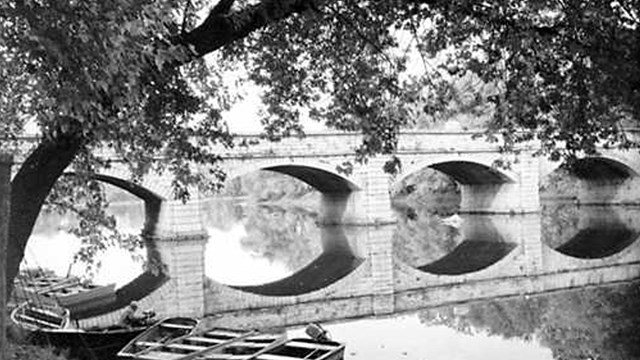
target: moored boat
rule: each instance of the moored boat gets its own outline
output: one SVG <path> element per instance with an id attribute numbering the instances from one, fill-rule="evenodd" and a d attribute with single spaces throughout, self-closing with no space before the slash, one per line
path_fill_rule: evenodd
<path id="1" fill-rule="evenodd" d="M 22 273 L 16 278 L 14 294 L 17 302 L 23 302 L 27 301 L 40 304 L 53 305 L 59 305 L 67 309 L 72 313 L 80 312 L 93 307 L 98 307 L 103 304 L 113 302 L 116 296 L 115 284 L 101 285 L 96 285 L 73 276 L 65 277 L 61 277 L 49 272 L 36 272 L 32 271 Z"/>
<path id="2" fill-rule="evenodd" d="M 146 343 L 147 348 L 133 355 L 132 359 L 157 360 L 190 360 L 194 359 L 203 360 L 241 360 L 249 358 L 274 347 L 286 340 L 286 336 L 282 333 L 272 333 L 260 332 L 256 330 L 250 331 L 222 328 L 210 328 L 164 343 Z"/>
<path id="3" fill-rule="evenodd" d="M 68 309 L 49 305 L 42 305 L 26 302 L 13 309 L 11 313 L 11 319 L 18 327 L 26 331 L 28 342 L 45 345 L 63 349 L 70 349 L 73 356 L 80 358 L 85 357 L 93 359 L 111 359 L 122 346 L 147 329 L 150 325 L 126 328 L 121 326 L 114 326 L 102 328 L 94 328 L 84 329 L 74 326 L 74 322 L 70 320 Z"/>
<path id="4" fill-rule="evenodd" d="M 11 318 L 14 323 L 24 329 L 33 331 L 40 330 L 50 330 L 66 328 L 69 323 L 69 313 L 68 309 L 52 305 L 37 306 L 28 302 L 24 302 L 24 303 L 15 308 L 11 313 Z"/>
<path id="5" fill-rule="evenodd" d="M 131 358 L 136 354 L 148 349 L 165 344 L 189 335 L 195 330 L 198 324 L 198 320 L 187 317 L 170 317 L 161 320 L 137 336 L 133 339 L 119 351 L 117 355 L 122 358 Z"/>

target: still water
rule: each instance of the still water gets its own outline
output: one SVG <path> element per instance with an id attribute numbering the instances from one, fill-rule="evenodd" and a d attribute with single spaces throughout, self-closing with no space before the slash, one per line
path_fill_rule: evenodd
<path id="1" fill-rule="evenodd" d="M 526 298 L 497 299 L 432 309 L 382 318 L 345 321 L 325 326 L 333 337 L 347 343 L 346 359 L 380 360 L 387 359 L 435 360 L 467 359 L 530 360 L 562 359 L 567 360 L 589 359 L 628 360 L 640 359 L 640 317 L 638 310 L 640 303 L 640 287 L 638 283 L 633 283 L 590 288 L 578 291 L 566 291 Z"/>
<path id="2" fill-rule="evenodd" d="M 348 320 L 337 319 L 324 325 L 335 339 L 347 343 L 346 359 L 461 359 L 640 359 L 639 286 L 633 284 L 620 284 L 528 297 L 488 300 L 376 318 Z M 204 203 L 202 212 L 209 236 L 205 254 L 205 276 L 213 281 L 246 291 L 270 295 L 288 295 L 316 290 L 340 279 L 358 266 L 362 260 L 355 234 L 347 229 L 322 227 L 317 224 L 317 196 L 308 193 L 303 200 L 283 201 L 276 195 L 264 202 L 243 195 L 212 199 Z M 507 233 L 501 230 L 497 216 L 455 215 L 455 200 L 438 207 L 409 203 L 397 203 L 398 223 L 392 237 L 394 257 L 420 271 L 436 274 L 455 275 L 475 272 L 499 262 L 517 246 Z M 636 241 L 640 232 L 640 208 L 615 206 L 581 207 L 571 203 L 546 203 L 541 217 L 542 227 L 541 240 L 551 248 L 568 256 L 587 259 L 602 258 L 620 252 Z M 62 275 L 68 273 L 87 275 L 87 267 L 80 263 L 71 266 L 74 252 L 80 247 L 80 241 L 65 231 L 66 225 L 73 221 L 63 218 L 42 216 L 30 242 L 24 266 L 49 268 Z M 144 250 L 134 255 L 111 246 L 99 256 L 97 268 L 88 273 L 96 283 L 123 285 L 141 273 L 144 260 Z M 111 207 L 122 232 L 138 233 L 144 221 L 143 206 L 138 202 L 120 202 Z M 291 336 L 303 333 L 302 329 L 288 329 Z M 518 216 L 509 218 L 509 222 L 518 221 Z M 315 269 L 313 274 L 304 274 L 310 268 Z M 317 268 L 325 273 L 318 277 Z"/>

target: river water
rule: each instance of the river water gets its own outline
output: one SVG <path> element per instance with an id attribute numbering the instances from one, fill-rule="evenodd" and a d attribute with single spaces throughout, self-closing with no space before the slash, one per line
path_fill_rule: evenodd
<path id="1" fill-rule="evenodd" d="M 640 359 L 640 289 L 637 283 L 622 283 L 533 296 L 484 300 L 374 318 L 330 321 L 325 326 L 334 338 L 347 344 L 346 359 L 422 359 L 426 360 L 509 359 Z M 204 204 L 203 215 L 209 237 L 205 254 L 205 275 L 214 282 L 257 293 L 269 291 L 287 295 L 296 291 L 312 291 L 327 284 L 309 284 L 306 290 L 299 287 L 266 288 L 261 285 L 292 276 L 327 252 L 327 248 L 338 249 L 330 260 L 348 272 L 359 265 L 358 246 L 347 229 L 329 230 L 318 225 L 317 195 L 307 194 L 304 200 L 292 201 L 273 196 L 268 201 L 257 201 L 245 195 L 211 199 Z M 500 215 L 465 215 L 456 213 L 456 195 L 430 205 L 417 201 L 395 201 L 398 222 L 392 236 L 394 257 L 406 264 L 426 273 L 454 275 L 476 272 L 498 262 L 516 247 L 511 238 L 498 225 Z M 579 206 L 571 202 L 546 202 L 540 219 L 542 226 L 541 242 L 567 256 L 586 259 L 603 258 L 622 251 L 636 241 L 640 232 L 640 208 L 616 206 Z M 60 274 L 87 274 L 87 267 L 80 263 L 69 266 L 81 243 L 64 229 L 74 221 L 63 217 L 42 215 L 30 242 L 23 267 L 49 268 Z M 89 273 L 95 283 L 123 285 L 141 273 L 143 250 L 133 256 L 124 250 L 109 247 L 98 258 L 99 267 Z M 139 201 L 113 203 L 111 210 L 117 217 L 120 231 L 138 233 L 144 221 L 143 206 Z M 329 282 L 339 279 L 343 274 L 327 276 Z M 291 328 L 291 335 L 303 333 L 301 328 Z M 519 221 L 512 215 L 510 222 Z"/>

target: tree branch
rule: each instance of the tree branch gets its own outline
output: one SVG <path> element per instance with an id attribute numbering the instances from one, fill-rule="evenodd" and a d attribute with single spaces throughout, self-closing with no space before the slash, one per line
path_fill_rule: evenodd
<path id="1" fill-rule="evenodd" d="M 191 61 L 196 58 L 203 56 L 237 40 L 245 37 L 254 31 L 298 13 L 302 13 L 309 10 L 314 10 L 319 8 L 330 0 L 264 0 L 257 4 L 247 6 L 241 10 L 229 11 L 233 0 L 222 0 L 215 6 L 202 24 L 191 31 L 178 37 L 174 43 L 189 47 L 191 51 L 183 63 Z"/>

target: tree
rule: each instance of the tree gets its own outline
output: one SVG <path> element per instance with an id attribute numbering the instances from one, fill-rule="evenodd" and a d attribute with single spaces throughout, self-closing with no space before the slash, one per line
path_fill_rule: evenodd
<path id="1" fill-rule="evenodd" d="M 219 0 L 199 23 L 197 17 L 207 5 L 202 1 L 63 0 L 8 0 L 0 3 L 0 114 L 3 118 L 0 133 L 4 149 L 16 144 L 28 123 L 35 122 L 43 134 L 13 178 L 8 279 L 14 278 L 31 230 L 45 199 L 59 209 L 72 208 L 80 196 L 98 208 L 105 205 L 100 188 L 69 186 L 74 181 L 81 181 L 108 164 L 93 155 L 97 147 L 111 147 L 130 164 L 133 180 L 150 171 L 169 169 L 174 175 L 175 196 L 187 198 L 191 184 L 213 190 L 225 175 L 213 166 L 210 174 L 196 173 L 194 163 L 216 164 L 220 158 L 207 150 L 212 143 L 233 144 L 221 115 L 235 97 L 233 91 L 224 80 L 223 71 L 238 65 L 247 72 L 249 80 L 264 88 L 263 100 L 268 110 L 263 121 L 268 139 L 301 133 L 300 117 L 305 114 L 338 129 L 363 132 L 363 142 L 355 157 L 363 162 L 370 153 L 394 153 L 398 130 L 411 122 L 416 103 L 426 103 L 422 110 L 433 113 L 446 107 L 450 75 L 470 71 L 499 90 L 489 97 L 495 109 L 488 131 L 501 134 L 507 148 L 517 142 L 539 137 L 545 151 L 555 158 L 594 151 L 596 143 L 631 145 L 620 132 L 619 121 L 636 117 L 639 106 L 638 1 L 630 0 L 612 2 L 560 0 L 524 1 L 441 1 L 271 0 L 249 1 Z M 80 178 L 59 180 L 64 170 L 72 166 Z M 160 154 L 165 161 L 153 161 Z"/>

